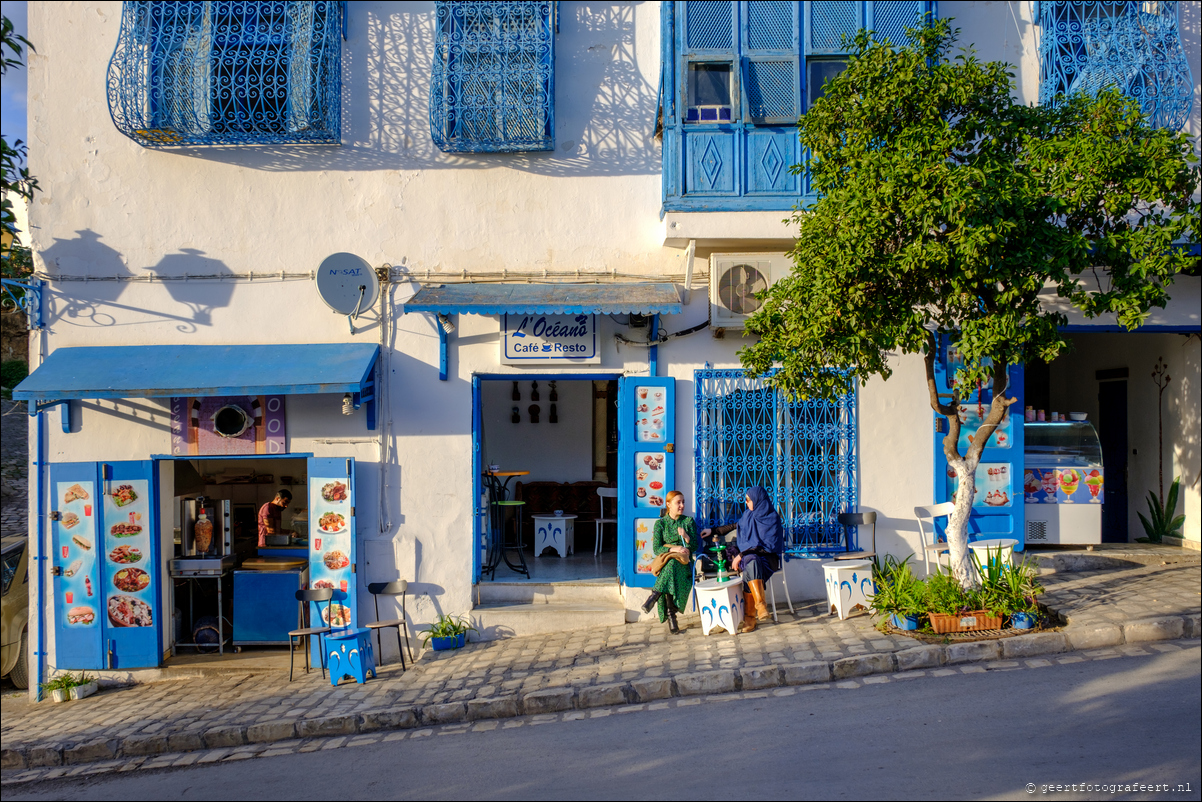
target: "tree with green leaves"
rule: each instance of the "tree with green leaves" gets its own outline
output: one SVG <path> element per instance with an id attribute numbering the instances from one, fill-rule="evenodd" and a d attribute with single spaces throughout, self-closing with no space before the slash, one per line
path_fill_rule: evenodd
<path id="1" fill-rule="evenodd" d="M 1013 75 L 1003 62 L 982 63 L 969 50 L 950 57 L 958 32 L 943 19 L 908 33 L 909 45 L 900 49 L 859 32 L 847 67 L 799 122 L 801 144 L 811 155 L 807 168 L 819 200 L 793 217 L 798 229 L 791 274 L 763 293 L 763 304 L 746 325 L 759 340 L 739 351 L 745 369 L 795 397 L 832 398 L 847 391 L 848 382 L 890 377 L 897 354 L 923 354 L 930 406 L 948 420 L 943 450 L 959 484 L 947 530 L 952 571 L 966 587 L 976 581 L 967 546 L 967 528 L 981 451 L 1016 399 L 1006 394 L 1010 367 L 1038 359 L 1050 361 L 1068 347 L 1064 315 L 1040 303 L 1045 286 L 1090 318 L 1110 313 L 1127 329 L 1138 328 L 1152 307 L 1164 307 L 1173 278 L 1188 264 L 1177 242 L 1198 243 L 1198 170 L 1189 136 L 1147 126 L 1137 103 L 1114 91 L 1060 99 L 1055 106 L 1028 107 L 1014 101 Z M 994 389 L 987 413 L 966 453 L 959 454 L 960 407 L 973 389 L 991 382 Z M 955 342 L 964 360 L 949 398 L 936 392 L 935 363 L 941 336 Z"/>
<path id="2" fill-rule="evenodd" d="M 3 276 L 7 278 L 26 276 L 32 272 L 31 251 L 27 244 L 18 238 L 13 196 L 21 197 L 27 202 L 32 200 L 33 194 L 38 188 L 36 179 L 31 176 L 25 163 L 26 147 L 24 142 L 17 139 L 11 147 L 6 137 L 0 134 L 0 166 L 2 170 L 2 185 L 0 189 L 0 221 L 4 234 L 0 255 Z M 10 67 L 21 65 L 24 48 L 34 49 L 25 37 L 15 32 L 13 24 L 7 16 L 0 17 L 0 76 L 6 75 Z"/>

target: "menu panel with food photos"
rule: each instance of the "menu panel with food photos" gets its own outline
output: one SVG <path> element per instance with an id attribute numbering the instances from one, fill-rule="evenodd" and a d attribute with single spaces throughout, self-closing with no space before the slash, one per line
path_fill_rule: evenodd
<path id="1" fill-rule="evenodd" d="M 653 552 L 652 537 L 656 518 L 635 518 L 636 556 L 636 572 L 642 574 L 650 574 L 653 561 L 655 556 Z"/>
<path id="2" fill-rule="evenodd" d="M 57 514 L 57 520 L 54 524 L 54 553 L 51 561 L 55 569 L 54 583 L 57 660 L 75 668 L 100 668 L 101 617 L 103 613 L 102 594 L 98 593 L 97 546 L 96 484 L 95 478 L 55 480 L 51 485 L 53 496 L 52 507 Z M 53 473 L 61 475 L 74 466 L 52 466 Z M 86 465 L 94 478 L 95 464 L 90 463 Z"/>
<path id="3" fill-rule="evenodd" d="M 978 464 L 975 474 L 975 494 L 973 507 L 1010 507 L 1013 502 L 1013 479 L 1010 463 L 987 463 L 983 462 Z M 948 468 L 948 497 L 954 500 L 958 487 L 958 479 L 953 470 Z"/>
<path id="4" fill-rule="evenodd" d="M 310 589 L 331 589 L 337 591 L 332 602 L 311 605 L 311 626 L 351 627 L 356 625 L 355 539 L 354 524 L 353 461 L 342 459 L 314 459 L 309 459 L 309 515 Z"/>
<path id="5" fill-rule="evenodd" d="M 119 628 L 153 627 L 154 623 L 154 596 L 159 588 L 143 556 L 149 553 L 150 493 L 148 480 L 136 479 L 127 481 L 109 480 L 109 494 L 104 496 L 104 532 L 103 565 L 105 613 L 109 626 Z"/>
<path id="6" fill-rule="evenodd" d="M 666 429 L 667 391 L 663 386 L 640 386 L 635 387 L 635 407 L 634 411 L 636 438 L 639 442 L 666 442 Z"/>
<path id="7" fill-rule="evenodd" d="M 661 452 L 635 452 L 635 475 L 636 485 L 635 489 L 636 507 L 653 507 L 662 508 L 665 502 L 666 488 L 665 454 Z"/>

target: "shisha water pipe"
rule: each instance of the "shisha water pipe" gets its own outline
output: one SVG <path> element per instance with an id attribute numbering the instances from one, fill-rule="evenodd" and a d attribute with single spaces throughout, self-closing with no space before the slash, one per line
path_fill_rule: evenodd
<path id="1" fill-rule="evenodd" d="M 712 559 L 716 566 L 718 571 L 717 582 L 723 582 L 727 580 L 726 571 L 727 561 L 725 557 L 725 547 L 715 542 L 715 545 L 706 549 L 714 553 L 714 555 Z"/>

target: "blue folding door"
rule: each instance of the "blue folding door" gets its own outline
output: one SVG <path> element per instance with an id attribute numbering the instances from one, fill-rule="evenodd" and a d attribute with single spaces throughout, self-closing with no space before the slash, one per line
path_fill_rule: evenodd
<path id="1" fill-rule="evenodd" d="M 307 462 L 308 476 L 310 588 L 317 589 L 328 588 L 337 591 L 332 603 L 313 603 L 309 612 L 311 626 L 352 627 L 357 626 L 357 587 L 354 460 L 339 458 L 309 458 Z M 316 667 L 322 659 L 319 649 L 320 638 L 311 638 L 311 659 Z"/>
<path id="2" fill-rule="evenodd" d="M 1006 397 L 1017 399 L 986 445 L 975 475 L 976 493 L 969 522 L 969 539 L 1013 538 L 1018 541 L 1017 549 L 1023 549 L 1025 515 L 1023 505 L 1024 432 L 1023 427 L 1024 372 L 1021 364 L 1009 368 L 1009 385 L 1005 390 Z M 983 419 L 988 413 L 996 387 L 982 386 L 963 392 L 960 411 L 961 427 L 958 453 L 966 454 Z M 936 413 L 934 441 L 935 465 L 935 502 L 953 501 L 958 482 L 949 468 L 943 447 L 947 424 L 946 419 Z M 956 370 L 962 363 L 959 352 L 954 345 L 942 340 L 936 366 L 936 380 L 942 400 L 950 399 Z M 941 537 L 945 536 L 946 519 L 938 519 L 936 530 Z"/>
<path id="3" fill-rule="evenodd" d="M 671 378 L 627 377 L 619 379 L 618 430 L 618 557 L 619 575 L 626 586 L 651 587 L 656 579 L 651 573 L 653 527 L 663 509 L 668 490 L 675 489 L 675 380 Z"/>
<path id="4" fill-rule="evenodd" d="M 159 567 L 157 483 L 152 461 L 105 463 L 71 463 L 51 466 L 54 617 L 56 642 L 55 667 L 75 669 L 127 669 L 159 666 L 162 651 L 161 622 L 162 573 Z"/>

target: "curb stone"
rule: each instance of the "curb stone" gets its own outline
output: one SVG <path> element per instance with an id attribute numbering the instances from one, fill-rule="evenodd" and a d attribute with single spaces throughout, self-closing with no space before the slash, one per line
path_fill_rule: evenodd
<path id="1" fill-rule="evenodd" d="M 200 733 L 179 733 L 168 736 L 143 734 L 119 738 L 27 748 L 4 748 L 0 754 L 0 767 L 7 771 L 92 764 L 124 757 L 145 760 L 147 756 L 253 745 L 258 750 L 270 743 L 305 738 L 408 729 L 430 724 L 449 724 L 649 702 L 676 697 L 708 695 L 775 687 L 826 683 L 839 679 L 957 664 L 985 662 L 1099 648 L 1137 642 L 1200 637 L 1199 614 L 1140 619 L 1122 624 L 1087 623 L 1071 624 L 1060 632 L 1038 632 L 1002 640 L 918 646 L 890 653 L 869 654 L 837 660 L 715 670 L 668 677 L 646 677 L 626 682 L 577 689 L 557 688 L 535 691 L 519 696 L 492 696 L 473 700 L 369 711 L 357 714 L 239 726 L 212 727 Z"/>

